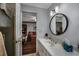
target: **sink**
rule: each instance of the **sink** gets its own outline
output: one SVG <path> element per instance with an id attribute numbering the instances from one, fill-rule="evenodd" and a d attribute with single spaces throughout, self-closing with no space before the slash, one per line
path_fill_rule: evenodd
<path id="1" fill-rule="evenodd" d="M 45 42 L 50 46 L 56 45 L 55 44 L 55 43 L 52 39 L 52 41 L 49 39 L 45 39 Z"/>

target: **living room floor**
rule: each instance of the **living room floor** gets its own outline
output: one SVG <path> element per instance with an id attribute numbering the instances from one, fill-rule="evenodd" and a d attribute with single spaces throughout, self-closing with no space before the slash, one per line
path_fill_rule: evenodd
<path id="1" fill-rule="evenodd" d="M 34 32 L 31 32 L 30 38 L 27 38 L 27 41 L 24 41 L 22 44 L 22 55 L 33 53 L 37 52 L 36 51 L 36 35 L 34 35 Z M 29 36 L 28 35 L 28 37 L 29 37 Z M 29 41 L 29 39 L 30 39 L 30 40 Z"/>
<path id="2" fill-rule="evenodd" d="M 24 55 L 22 56 L 37 56 L 37 54 L 36 53 L 33 53 Z"/>

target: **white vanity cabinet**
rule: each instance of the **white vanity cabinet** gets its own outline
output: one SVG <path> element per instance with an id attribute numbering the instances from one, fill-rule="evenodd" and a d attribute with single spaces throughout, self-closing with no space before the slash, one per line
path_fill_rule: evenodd
<path id="1" fill-rule="evenodd" d="M 43 45 L 42 45 L 40 41 L 38 41 L 38 51 L 40 56 L 50 56 L 50 55 Z"/>

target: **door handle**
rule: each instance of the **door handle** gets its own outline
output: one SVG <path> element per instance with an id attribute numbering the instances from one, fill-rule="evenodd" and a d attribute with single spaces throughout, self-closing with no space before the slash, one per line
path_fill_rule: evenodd
<path id="1" fill-rule="evenodd" d="M 22 40 L 16 40 L 16 43 L 19 43 L 20 42 L 21 44 Z"/>
<path id="2" fill-rule="evenodd" d="M 22 37 L 19 37 L 17 41 L 16 39 L 16 43 L 21 42 L 22 42 Z"/>
<path id="3" fill-rule="evenodd" d="M 17 40 L 16 43 L 23 42 L 21 40 Z"/>

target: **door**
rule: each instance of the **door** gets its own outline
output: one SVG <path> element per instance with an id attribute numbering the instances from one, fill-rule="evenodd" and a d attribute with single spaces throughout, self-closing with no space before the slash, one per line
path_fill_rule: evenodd
<path id="1" fill-rule="evenodd" d="M 62 22 L 56 22 L 56 31 L 57 35 L 61 34 L 62 32 Z"/>
<path id="2" fill-rule="evenodd" d="M 22 18 L 21 7 L 20 3 L 17 3 L 16 6 L 16 21 L 15 22 L 16 26 L 15 24 L 16 29 L 15 30 L 16 34 L 15 38 L 16 37 L 15 47 L 16 49 L 15 50 L 16 56 L 21 56 L 22 54 Z"/>

